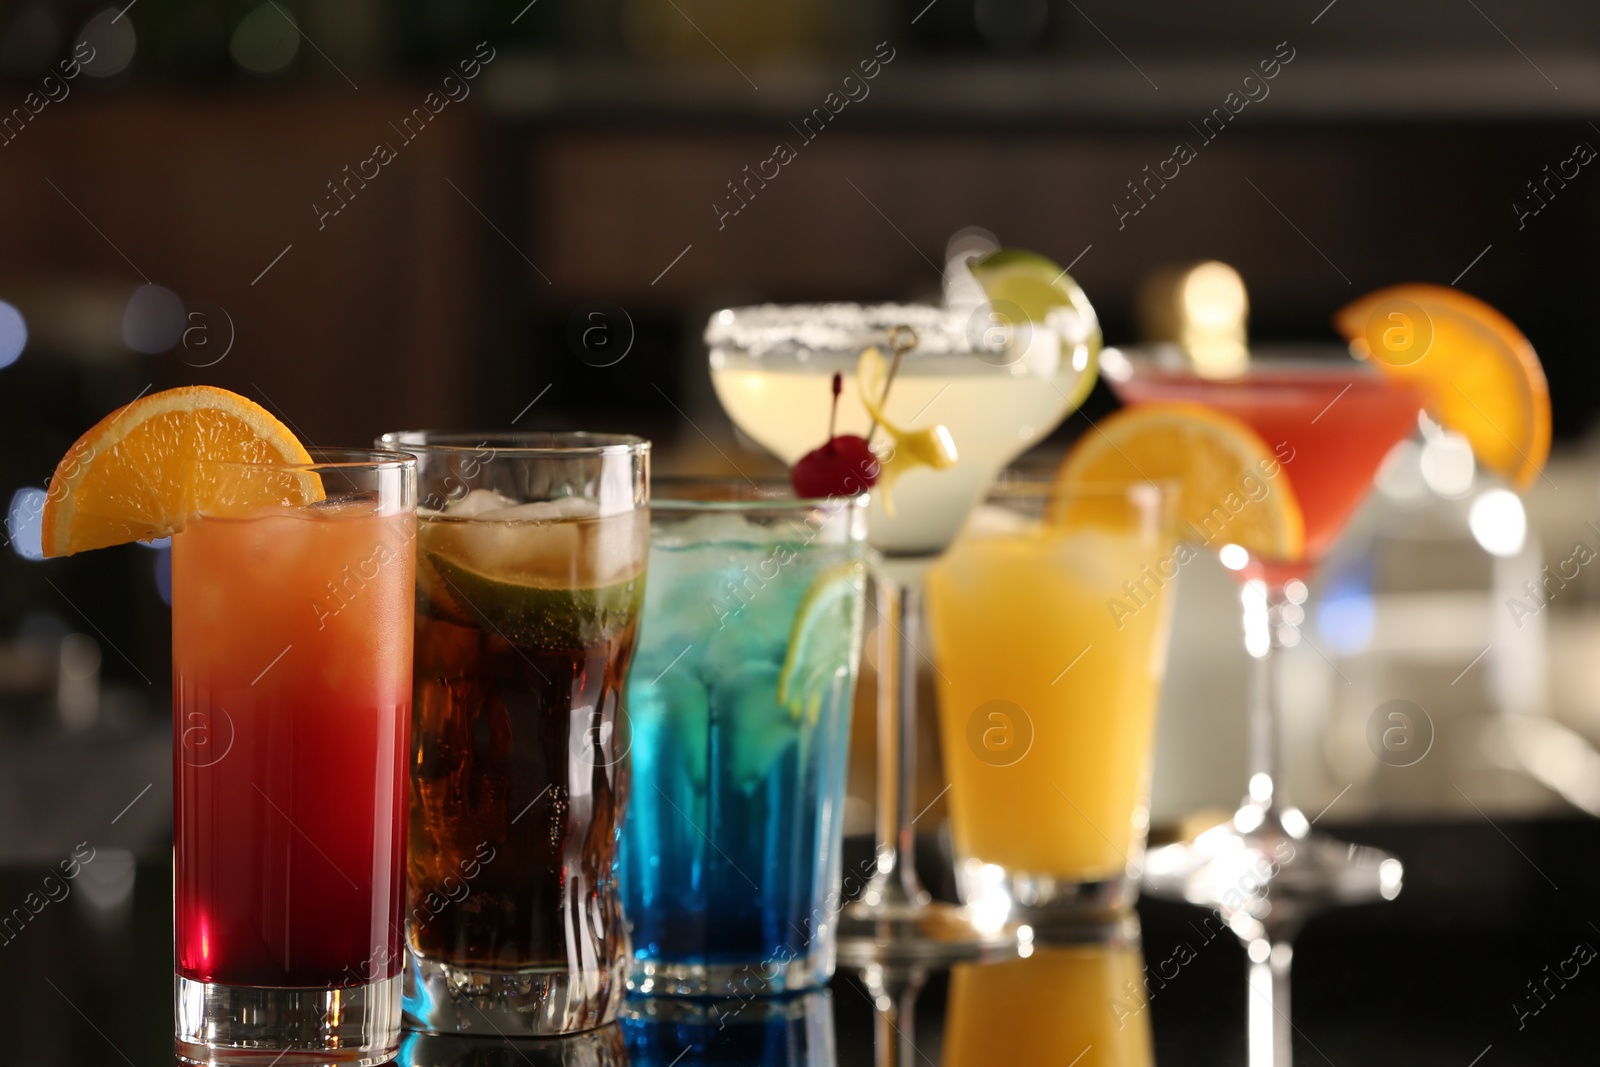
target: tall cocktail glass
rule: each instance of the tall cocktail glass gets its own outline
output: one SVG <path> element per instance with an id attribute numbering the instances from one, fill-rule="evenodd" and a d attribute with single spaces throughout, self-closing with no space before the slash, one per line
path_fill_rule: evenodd
<path id="1" fill-rule="evenodd" d="M 192 1063 L 373 1064 L 390 1059 L 399 1046 L 405 791 L 411 692 L 415 477 L 413 458 L 392 452 L 314 453 L 310 465 L 200 463 L 216 499 L 282 500 L 283 504 L 192 517 L 173 540 L 175 1030 L 178 1058 Z"/>
<path id="2" fill-rule="evenodd" d="M 916 687 L 922 572 L 939 556 L 1001 468 L 1056 427 L 1070 410 L 1074 386 L 1087 368 L 1099 326 L 1066 312 L 1048 327 L 994 330 L 981 310 L 916 305 L 773 305 L 721 310 L 712 316 L 705 334 L 717 397 L 737 427 L 790 465 L 825 441 L 832 376 L 842 374 L 837 433 L 867 435 L 872 424 L 857 392 L 855 369 L 862 350 L 874 344 L 888 351 L 892 333 L 915 335 L 915 346 L 900 364 L 884 408 L 886 417 L 909 427 L 942 422 L 955 442 L 960 459 L 951 470 L 913 469 L 894 483 L 892 508 L 880 488 L 872 493 L 869 541 L 884 556 L 875 581 L 880 614 L 878 854 L 875 874 L 862 897 L 844 913 L 840 955 L 854 960 L 972 955 L 1016 940 L 1003 921 L 931 901 L 914 870 Z"/>
<path id="3" fill-rule="evenodd" d="M 1101 912 L 1132 906 L 1144 853 L 1153 744 L 1178 566 L 1172 535 L 1173 492 L 1159 484 L 1098 485 L 1062 499 L 1047 482 L 1005 477 L 926 578 L 945 766 L 951 782 L 948 798 L 961 898 L 981 911 L 993 909 L 1028 923 L 1036 933 Z M 1124 582 L 1140 583 L 1150 594 L 1137 611 L 1119 613 L 1107 609 L 1123 594 Z"/>
<path id="4" fill-rule="evenodd" d="M 866 571 L 866 497 L 797 500 L 786 487 L 703 481 L 657 481 L 653 491 L 650 575 L 639 656 L 630 686 L 634 794 L 623 832 L 623 894 L 634 944 L 630 988 L 639 993 L 746 998 L 822 986 L 833 973 L 841 875 L 842 816 L 851 706 L 859 657 Z"/>
<path id="5" fill-rule="evenodd" d="M 433 1033 L 552 1034 L 590 1030 L 613 1020 L 625 991 L 627 939 L 616 882 L 618 828 L 627 799 L 628 722 L 623 695 L 643 598 L 648 537 L 648 442 L 634 437 L 571 433 L 456 434 L 422 431 L 385 435 L 385 444 L 417 455 L 419 492 L 415 686 L 408 859 L 406 1025 Z"/>

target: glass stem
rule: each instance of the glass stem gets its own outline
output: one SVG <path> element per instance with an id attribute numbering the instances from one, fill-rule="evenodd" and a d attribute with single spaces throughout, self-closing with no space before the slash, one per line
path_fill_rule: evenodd
<path id="1" fill-rule="evenodd" d="M 897 719 L 899 725 L 897 823 L 896 838 L 900 886 L 907 899 L 916 904 L 928 902 L 929 894 L 921 885 L 915 868 L 915 806 L 918 722 L 917 711 L 918 650 L 917 644 L 922 608 L 922 590 L 919 584 L 906 584 L 900 588 L 900 603 L 898 672 L 900 697 Z"/>
<path id="2" fill-rule="evenodd" d="M 913 584 L 899 585 L 879 570 L 874 577 L 877 583 L 879 652 L 878 675 L 877 859 L 875 872 L 862 900 L 870 906 L 923 904 L 930 896 L 920 884 L 915 871 L 914 818 L 916 749 L 916 642 L 921 605 L 920 588 Z"/>
<path id="3" fill-rule="evenodd" d="M 861 979 L 874 1006 L 874 1062 L 877 1067 L 915 1067 L 920 1055 L 912 1040 L 915 1030 L 915 1016 L 917 1000 L 926 981 L 926 974 L 920 971 L 895 971 L 881 968 L 876 971 L 869 970 Z"/>
<path id="4" fill-rule="evenodd" d="M 1278 717 L 1277 651 L 1287 646 L 1281 638 L 1286 630 L 1292 630 L 1285 618 L 1286 610 L 1292 606 L 1282 584 L 1254 580 L 1246 584 L 1244 597 L 1246 644 L 1254 659 L 1250 689 L 1250 758 L 1249 801 L 1271 813 L 1280 807 L 1281 769 L 1279 755 Z"/>
<path id="5" fill-rule="evenodd" d="M 1270 948 L 1265 959 L 1251 962 L 1249 976 L 1248 1035 L 1248 1067 L 1292 1067 L 1292 1037 L 1290 991 L 1291 946 L 1287 939 L 1257 942 Z"/>
<path id="6" fill-rule="evenodd" d="M 882 890 L 893 871 L 896 859 L 898 795 L 897 723 L 898 685 L 897 656 L 899 587 L 878 570 L 874 576 L 875 586 L 877 654 L 876 697 L 877 724 L 876 815 L 876 866 L 872 880 L 874 888 Z"/>

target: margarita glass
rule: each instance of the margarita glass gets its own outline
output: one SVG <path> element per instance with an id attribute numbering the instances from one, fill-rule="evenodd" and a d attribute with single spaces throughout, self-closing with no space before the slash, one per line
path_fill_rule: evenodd
<path id="1" fill-rule="evenodd" d="M 881 487 L 872 493 L 868 541 L 883 557 L 877 580 L 879 610 L 879 845 L 876 872 L 861 900 L 847 910 L 841 925 L 840 955 L 845 961 L 896 956 L 940 956 L 976 952 L 1015 941 L 1001 918 L 976 923 L 968 910 L 934 903 L 915 877 L 913 847 L 916 665 L 923 571 L 942 553 L 1003 466 L 1054 429 L 1070 411 L 1076 386 L 1088 367 L 1097 324 L 1069 312 L 1032 328 L 996 329 L 984 309 L 892 304 L 771 305 L 722 310 L 713 315 L 705 333 L 714 388 L 735 426 L 791 466 L 825 440 L 833 376 L 843 376 L 837 433 L 867 436 L 874 424 L 859 394 L 855 371 L 864 348 L 890 348 L 891 332 L 913 331 L 916 344 L 900 362 L 882 410 L 886 420 L 903 425 L 944 424 L 960 456 L 949 470 L 911 469 L 895 481 L 888 496 Z"/>

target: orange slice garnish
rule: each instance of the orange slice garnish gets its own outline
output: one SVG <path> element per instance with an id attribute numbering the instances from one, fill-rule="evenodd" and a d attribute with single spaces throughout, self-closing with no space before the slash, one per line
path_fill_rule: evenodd
<path id="1" fill-rule="evenodd" d="M 1296 561 L 1304 550 L 1304 523 L 1299 504 L 1271 449 L 1248 425 L 1228 414 L 1192 402 L 1145 403 L 1120 410 L 1082 434 L 1057 471 L 1049 516 L 1052 522 L 1063 525 L 1115 525 L 1104 494 L 1094 492 L 1097 486 L 1145 481 L 1177 484 L 1177 535 L 1184 540 L 1209 545 L 1237 544 L 1260 558 Z"/>
<path id="2" fill-rule="evenodd" d="M 1394 286 L 1367 294 L 1335 313 L 1334 322 L 1355 355 L 1376 365 L 1384 373 L 1416 385 L 1423 391 L 1428 412 L 1442 424 L 1467 438 L 1480 464 L 1524 488 L 1536 478 L 1548 457 L 1551 438 L 1551 411 L 1548 387 L 1540 361 L 1528 339 L 1504 315 L 1484 302 L 1453 288 L 1419 283 Z"/>
<path id="3" fill-rule="evenodd" d="M 309 465 L 312 459 L 289 429 L 265 409 L 242 396 L 211 386 L 191 386 L 146 395 L 112 413 L 79 438 L 59 463 L 52 477 L 41 520 L 44 556 L 63 556 L 90 549 L 164 537 L 178 531 L 189 516 L 201 513 L 232 513 L 257 507 L 305 505 L 324 498 L 319 478 L 312 472 L 215 467 L 197 461 Z"/>

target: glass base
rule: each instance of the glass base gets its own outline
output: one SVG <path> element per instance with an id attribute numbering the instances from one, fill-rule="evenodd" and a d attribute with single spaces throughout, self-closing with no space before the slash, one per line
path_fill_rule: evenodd
<path id="1" fill-rule="evenodd" d="M 890 900 L 873 906 L 858 902 L 845 908 L 841 917 L 838 951 L 839 962 L 851 966 L 866 966 L 876 963 L 928 963 L 997 958 L 1016 954 L 1018 947 L 1018 926 L 1007 920 L 1004 912 L 984 912 L 974 908 L 938 902 L 918 903 Z"/>
<path id="2" fill-rule="evenodd" d="M 463 967 L 423 958 L 412 953 L 405 968 L 404 1017 L 406 1028 L 437 1034 L 479 1034 L 499 1037 L 548 1036 L 593 1030 L 614 1021 L 626 992 L 626 955 L 620 953 L 589 974 L 573 975 L 565 966 L 504 971 Z"/>
<path id="3" fill-rule="evenodd" d="M 619 1025 L 614 1024 L 577 1035 L 511 1038 L 486 1040 L 478 1036 L 446 1035 L 409 1032 L 405 1035 L 399 1061 L 409 1067 L 629 1067 L 630 1061 L 624 1036 Z"/>
<path id="4" fill-rule="evenodd" d="M 366 985 L 333 989 L 233 986 L 175 977 L 175 1053 L 181 1062 L 208 1065 L 277 1065 L 281 1067 L 308 1067 L 321 1064 L 376 1065 L 394 1058 L 400 1046 L 400 975 Z"/>
<path id="5" fill-rule="evenodd" d="M 1394 899 L 1402 889 L 1402 861 L 1379 849 L 1349 844 L 1314 829 L 1297 809 L 1270 810 L 1248 803 L 1230 821 L 1199 834 L 1194 841 L 1163 846 L 1147 853 L 1142 882 L 1145 892 L 1156 898 L 1188 902 L 1217 910 L 1238 936 L 1247 940 L 1291 935 L 1305 919 L 1325 908 Z"/>
<path id="6" fill-rule="evenodd" d="M 1048 938 L 1054 929 L 1071 938 L 1079 925 L 1108 922 L 1132 908 L 1138 897 L 1138 882 L 1130 872 L 1111 877 L 1085 881 L 1032 872 L 1003 870 L 992 864 L 970 861 L 957 866 L 957 880 L 962 899 L 981 914 L 992 911 L 1005 914 L 1010 922 L 1029 927 L 1034 935 Z"/>
<path id="7" fill-rule="evenodd" d="M 825 949 L 819 948 L 780 965 L 775 957 L 741 963 L 695 963 L 650 959 L 635 959 L 626 986 L 630 993 L 649 996 L 727 997 L 775 996 L 824 987 L 833 974 L 835 960 L 831 945 Z"/>

